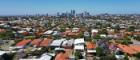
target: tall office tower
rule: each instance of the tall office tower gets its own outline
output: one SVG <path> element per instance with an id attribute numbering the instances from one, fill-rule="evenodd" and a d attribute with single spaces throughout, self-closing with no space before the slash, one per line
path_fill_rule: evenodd
<path id="1" fill-rule="evenodd" d="M 58 13 L 57 11 L 57 17 L 61 16 L 60 15 L 59 11 Z"/>
<path id="2" fill-rule="evenodd" d="M 85 11 L 83 15 L 85 16 L 83 17 L 89 17 L 90 15 L 90 13 L 86 11 Z"/>
<path id="3" fill-rule="evenodd" d="M 75 17 L 76 13 L 75 10 L 71 10 L 71 13 L 70 13 L 72 17 Z"/>
<path id="4" fill-rule="evenodd" d="M 48 13 L 46 13 L 47 18 L 48 17 Z"/>
<path id="5" fill-rule="evenodd" d="M 69 17 L 69 12 L 66 11 L 66 17 Z"/>

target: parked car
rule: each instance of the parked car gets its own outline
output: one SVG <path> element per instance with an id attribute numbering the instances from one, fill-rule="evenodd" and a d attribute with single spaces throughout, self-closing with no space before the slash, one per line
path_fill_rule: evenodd
<path id="1" fill-rule="evenodd" d="M 124 54 L 125 53 L 121 51 L 117 51 L 115 54 L 115 57 L 119 60 L 123 60 L 125 56 Z"/>

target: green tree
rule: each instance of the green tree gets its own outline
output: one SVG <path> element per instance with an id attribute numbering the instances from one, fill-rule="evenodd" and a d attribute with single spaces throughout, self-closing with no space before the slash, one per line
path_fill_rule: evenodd
<path id="1" fill-rule="evenodd" d="M 126 53 L 124 59 L 125 60 L 129 60 L 129 59 L 128 57 Z"/>
<path id="2" fill-rule="evenodd" d="M 64 28 L 62 28 L 61 27 L 60 32 L 65 32 L 67 30 Z"/>
<path id="3" fill-rule="evenodd" d="M 77 60 L 80 58 L 81 54 L 79 51 L 76 51 L 74 55 L 75 55 L 76 59 Z"/>
<path id="4" fill-rule="evenodd" d="M 6 31 L 8 32 L 4 32 L 0 33 L 0 38 L 3 39 L 7 39 L 13 37 L 14 35 L 12 31 Z"/>
<path id="5" fill-rule="evenodd" d="M 105 53 L 103 53 L 103 48 L 99 47 L 98 48 L 97 46 L 96 51 L 97 56 L 101 56 Z"/>
<path id="6" fill-rule="evenodd" d="M 99 59 L 102 60 L 109 60 L 111 59 L 107 56 L 103 56 Z"/>
<path id="7" fill-rule="evenodd" d="M 135 27 L 136 26 L 130 26 L 127 30 L 131 32 L 134 31 Z"/>
<path id="8" fill-rule="evenodd" d="M 131 44 L 132 43 L 131 39 L 127 37 L 128 38 L 124 38 L 121 43 L 127 45 Z"/>
<path id="9" fill-rule="evenodd" d="M 102 60 L 118 60 L 113 56 L 103 56 L 99 59 Z"/>
<path id="10" fill-rule="evenodd" d="M 139 60 L 140 59 L 140 52 L 136 54 L 136 56 Z"/>
<path id="11" fill-rule="evenodd" d="M 82 32 L 80 32 L 79 35 L 80 38 L 83 38 L 84 37 L 84 33 Z"/>
<path id="12" fill-rule="evenodd" d="M 53 36 L 54 39 L 58 39 L 62 38 L 58 35 Z"/>
<path id="13" fill-rule="evenodd" d="M 134 39 L 140 41 L 140 36 L 135 36 Z"/>
<path id="14" fill-rule="evenodd" d="M 103 29 L 99 31 L 99 34 L 108 34 L 108 31 L 105 29 Z"/>
<path id="15" fill-rule="evenodd" d="M 131 41 L 127 40 L 123 40 L 121 43 L 125 45 L 129 45 Z"/>
<path id="16" fill-rule="evenodd" d="M 131 38 L 127 37 L 127 38 L 122 39 L 124 40 L 131 40 Z"/>
<path id="17" fill-rule="evenodd" d="M 76 26 L 72 24 L 68 27 L 73 28 Z"/>
<path id="18" fill-rule="evenodd" d="M 24 38 L 29 39 L 35 39 L 35 36 L 27 36 Z"/>
<path id="19" fill-rule="evenodd" d="M 97 36 L 93 36 L 93 39 L 101 39 L 100 35 L 95 35 Z"/>

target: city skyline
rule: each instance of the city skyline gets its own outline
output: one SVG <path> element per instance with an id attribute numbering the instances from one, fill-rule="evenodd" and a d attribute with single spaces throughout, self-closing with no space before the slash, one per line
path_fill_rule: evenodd
<path id="1" fill-rule="evenodd" d="M 126 0 L 35 0 L 37 1 L 33 0 L 10 0 L 12 1 L 8 0 L 1 0 L 0 3 L 0 7 L 1 7 L 0 11 L 0 15 L 16 15 L 33 14 L 45 14 L 47 13 L 52 14 L 56 14 L 57 12 L 61 12 L 60 13 L 68 11 L 69 12 L 71 10 L 76 10 L 77 14 L 78 13 L 86 11 L 90 12 L 92 14 L 109 13 L 114 14 L 124 14 L 128 13 L 129 14 L 138 13 L 139 15 L 140 11 L 140 7 L 139 9 L 140 1 L 138 0 L 128 0 L 130 1 Z"/>

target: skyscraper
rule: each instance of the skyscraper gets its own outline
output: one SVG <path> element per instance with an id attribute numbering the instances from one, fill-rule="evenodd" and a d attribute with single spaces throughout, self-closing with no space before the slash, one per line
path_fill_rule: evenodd
<path id="1" fill-rule="evenodd" d="M 70 13 L 72 17 L 75 17 L 76 13 L 75 10 L 71 10 L 71 13 Z"/>
<path id="2" fill-rule="evenodd" d="M 57 17 L 61 16 L 60 15 L 59 11 L 58 13 L 57 11 Z"/>
<path id="3" fill-rule="evenodd" d="M 90 15 L 90 13 L 86 11 L 85 11 L 83 15 L 85 16 L 83 17 L 89 17 Z"/>

